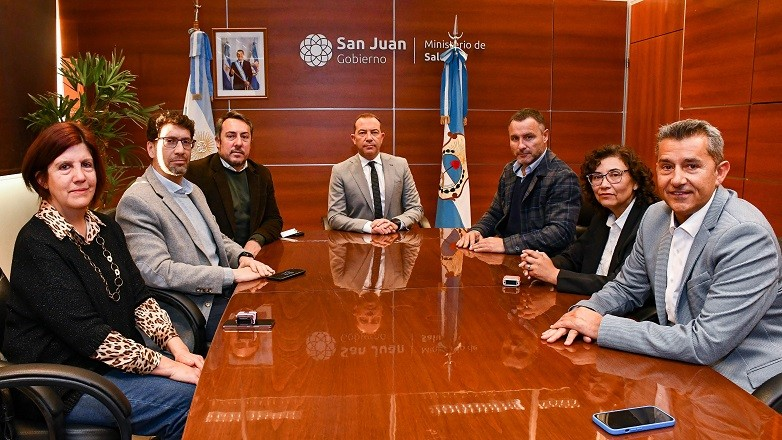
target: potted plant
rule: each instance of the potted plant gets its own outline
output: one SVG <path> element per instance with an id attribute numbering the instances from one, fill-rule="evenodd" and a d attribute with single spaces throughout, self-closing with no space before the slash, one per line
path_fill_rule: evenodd
<path id="1" fill-rule="evenodd" d="M 139 147 L 131 142 L 125 129 L 125 123 L 131 122 L 143 128 L 153 112 L 159 109 L 161 104 L 145 107 L 140 104 L 132 83 L 137 76 L 122 68 L 124 56 L 113 51 L 110 60 L 100 55 L 93 55 L 88 52 L 84 57 L 80 54 L 74 57 L 64 58 L 59 71 L 67 85 L 76 97 L 67 96 L 52 92 L 36 96 L 29 95 L 40 109 L 27 115 L 24 119 L 29 122 L 28 128 L 38 132 L 54 123 L 64 121 L 78 121 L 94 132 L 99 149 L 106 164 L 107 179 L 106 192 L 100 197 L 104 207 L 109 206 L 115 195 L 126 187 L 134 176 L 126 174 L 129 169 L 142 167 L 141 159 L 134 153 Z"/>

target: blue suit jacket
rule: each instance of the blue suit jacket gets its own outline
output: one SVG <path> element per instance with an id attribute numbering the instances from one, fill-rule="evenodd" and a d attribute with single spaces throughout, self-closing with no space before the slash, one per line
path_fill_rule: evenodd
<path id="1" fill-rule="evenodd" d="M 548 149 L 532 177 L 532 181 L 523 197 L 521 218 L 522 230 L 520 234 L 503 237 L 506 254 L 520 254 L 523 249 L 534 249 L 554 256 L 564 249 L 574 240 L 576 225 L 581 205 L 581 195 L 578 178 L 569 166 Z M 497 225 L 507 222 L 513 189 L 516 179 L 513 169 L 514 160 L 505 166 L 499 181 L 498 188 L 489 209 L 471 229 L 479 231 L 483 237 L 498 236 Z"/>
<path id="2" fill-rule="evenodd" d="M 782 372 L 782 296 L 780 290 L 782 276 L 780 247 L 772 228 L 760 211 L 748 202 L 737 197 L 734 191 L 719 187 L 688 255 L 683 274 L 681 292 L 676 309 L 678 325 L 668 322 L 665 306 L 667 263 L 671 240 L 670 226 L 671 210 L 663 201 L 650 207 L 641 223 L 634 248 L 617 277 L 589 299 L 577 303 L 605 315 L 600 326 L 597 341 L 599 345 L 637 353 L 710 366 L 750 393 L 770 378 Z M 654 295 L 660 324 L 636 321 L 612 315 L 623 315 L 643 303 L 649 295 Z"/>

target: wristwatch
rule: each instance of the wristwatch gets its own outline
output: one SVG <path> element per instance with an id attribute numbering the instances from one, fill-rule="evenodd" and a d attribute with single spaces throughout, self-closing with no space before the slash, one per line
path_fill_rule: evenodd
<path id="1" fill-rule="evenodd" d="M 397 230 L 404 230 L 404 228 L 400 219 L 396 218 L 392 218 L 391 221 L 393 223 L 397 226 Z"/>
<path id="2" fill-rule="evenodd" d="M 239 259 L 242 257 L 249 257 L 253 259 L 255 259 L 255 257 L 252 253 L 247 251 L 244 251 L 240 253 L 238 259 Z"/>

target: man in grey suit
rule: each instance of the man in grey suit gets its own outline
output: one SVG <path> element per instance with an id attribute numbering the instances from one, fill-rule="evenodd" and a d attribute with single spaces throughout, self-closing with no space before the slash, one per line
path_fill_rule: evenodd
<path id="1" fill-rule="evenodd" d="M 415 183 L 406 159 L 379 152 L 385 135 L 381 130 L 381 123 L 375 115 L 368 113 L 358 115 L 351 138 L 359 153 L 333 167 L 330 182 L 327 220 L 331 229 L 378 234 L 388 234 L 407 229 L 422 218 L 423 210 Z"/>
<path id="2" fill-rule="evenodd" d="M 707 122 L 698 120 L 683 120 L 660 128 L 657 139 L 657 187 L 663 201 L 650 207 L 640 225 L 634 248 L 616 279 L 585 301 L 581 301 L 542 334 L 542 338 L 551 343 L 565 336 L 565 345 L 570 345 L 579 334 L 587 343 L 595 339 L 600 346 L 710 366 L 750 393 L 770 378 L 782 372 L 782 311 L 780 246 L 769 223 L 758 209 L 721 185 L 731 167 L 723 155 L 724 142 L 719 131 Z M 619 317 L 643 304 L 649 295 L 655 295 L 659 325 Z"/>
<path id="3" fill-rule="evenodd" d="M 122 228 L 131 254 L 147 285 L 154 287 L 181 291 L 190 295 L 207 320 L 207 338 L 211 339 L 227 302 L 224 292 L 229 292 L 235 283 L 257 279 L 275 273 L 272 269 L 260 262 L 221 232 L 201 190 L 183 177 L 187 170 L 193 144 L 194 122 L 179 112 L 167 111 L 149 121 L 147 129 L 147 152 L 153 160 L 151 165 L 125 192 L 117 206 L 116 219 Z"/>

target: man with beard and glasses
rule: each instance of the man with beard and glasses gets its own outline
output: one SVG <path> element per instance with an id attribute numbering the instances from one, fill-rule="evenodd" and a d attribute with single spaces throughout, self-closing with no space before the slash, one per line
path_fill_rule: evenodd
<path id="1" fill-rule="evenodd" d="M 202 190 L 222 232 L 256 256 L 262 246 L 280 238 L 283 222 L 276 201 L 272 176 L 268 168 L 249 159 L 254 129 L 252 122 L 239 112 L 229 111 L 216 123 L 218 152 L 190 164 L 185 177 Z"/>
<path id="2" fill-rule="evenodd" d="M 147 128 L 147 151 L 153 162 L 142 175 L 126 190 L 117 207 L 116 219 L 122 228 L 131 254 L 147 285 L 158 288 L 170 289 L 187 293 L 199 307 L 207 321 L 207 340 L 213 336 L 230 294 L 237 283 L 271 275 L 275 272 L 221 232 L 201 190 L 183 177 L 187 171 L 193 144 L 194 121 L 179 112 L 167 111 L 150 119 Z"/>

